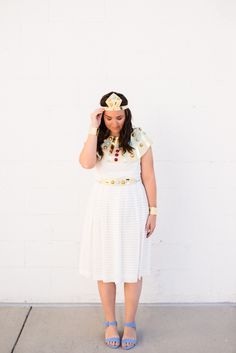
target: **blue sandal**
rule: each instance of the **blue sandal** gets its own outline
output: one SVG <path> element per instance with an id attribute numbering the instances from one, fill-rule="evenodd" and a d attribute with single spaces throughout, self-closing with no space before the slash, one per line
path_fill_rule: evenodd
<path id="1" fill-rule="evenodd" d="M 120 337 L 112 337 L 108 338 L 105 338 L 105 343 L 108 342 L 107 346 L 111 348 L 118 348 L 120 346 L 120 341 Z M 113 325 L 117 325 L 117 321 L 110 321 L 112 322 L 107 321 L 103 323 L 105 324 L 103 325 L 108 326 Z M 114 345 L 108 343 L 113 341 L 118 342 L 119 344 L 115 345 Z"/>
<path id="2" fill-rule="evenodd" d="M 134 347 L 137 343 L 137 339 L 127 338 L 126 339 L 122 339 L 122 344 L 122 348 L 128 350 L 126 349 L 130 349 Z M 132 327 L 136 328 L 136 323 L 134 322 L 127 322 L 123 324 L 125 325 L 124 326 Z M 123 345 L 125 343 L 132 343 L 132 345 L 126 345 L 128 346 Z"/>

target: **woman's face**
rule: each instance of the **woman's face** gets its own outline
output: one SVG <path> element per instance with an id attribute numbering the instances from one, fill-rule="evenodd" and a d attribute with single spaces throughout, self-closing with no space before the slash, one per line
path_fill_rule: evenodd
<path id="1" fill-rule="evenodd" d="M 119 136 L 119 134 L 124 124 L 125 120 L 125 114 L 124 110 L 119 110 L 115 111 L 105 111 L 104 114 L 104 120 L 106 127 L 110 130 L 110 134 L 113 136 Z"/>

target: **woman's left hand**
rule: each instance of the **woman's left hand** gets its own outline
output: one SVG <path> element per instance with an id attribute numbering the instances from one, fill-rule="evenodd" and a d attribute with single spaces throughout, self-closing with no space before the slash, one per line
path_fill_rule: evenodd
<path id="1" fill-rule="evenodd" d="M 152 234 L 154 230 L 156 225 L 156 221 L 157 215 L 153 215 L 149 214 L 147 220 L 145 228 L 147 234 L 146 235 L 147 238 Z"/>

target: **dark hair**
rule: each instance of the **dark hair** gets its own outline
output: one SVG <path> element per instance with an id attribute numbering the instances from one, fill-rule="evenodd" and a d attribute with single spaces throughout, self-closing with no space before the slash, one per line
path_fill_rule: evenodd
<path id="1" fill-rule="evenodd" d="M 120 147 L 122 147 L 125 153 L 128 149 L 128 152 L 132 152 L 133 148 L 133 147 L 129 145 L 130 140 L 130 136 L 134 129 L 131 122 L 132 116 L 131 112 L 129 108 L 125 108 L 127 109 L 124 109 L 125 115 L 125 121 L 123 126 L 120 132 L 119 139 Z M 110 135 L 110 131 L 109 130 L 106 126 L 104 120 L 104 118 L 105 110 L 102 114 L 101 122 L 99 128 L 97 143 L 97 150 L 98 154 L 102 157 L 103 156 L 103 152 L 101 146 L 101 145 L 106 138 Z M 125 105 L 129 104 L 127 99 L 123 94 L 112 91 L 103 96 L 100 101 L 100 105 L 107 108 L 106 99 L 113 93 L 117 94 L 122 100 L 121 105 Z"/>

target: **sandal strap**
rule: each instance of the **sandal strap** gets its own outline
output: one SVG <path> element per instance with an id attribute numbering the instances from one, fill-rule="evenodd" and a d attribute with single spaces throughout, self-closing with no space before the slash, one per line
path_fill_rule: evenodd
<path id="1" fill-rule="evenodd" d="M 116 325 L 117 325 L 117 321 L 113 321 L 109 322 L 110 321 L 105 321 L 104 324 L 105 326 Z"/>
<path id="2" fill-rule="evenodd" d="M 126 322 L 125 321 L 124 326 L 132 327 L 136 328 L 136 323 L 134 322 Z"/>
<path id="3" fill-rule="evenodd" d="M 127 338 L 126 339 L 122 339 L 122 343 L 137 343 L 137 339 Z"/>
<path id="4" fill-rule="evenodd" d="M 113 341 L 120 342 L 120 338 L 118 337 L 112 337 L 108 338 L 105 338 L 105 341 L 108 342 Z"/>

